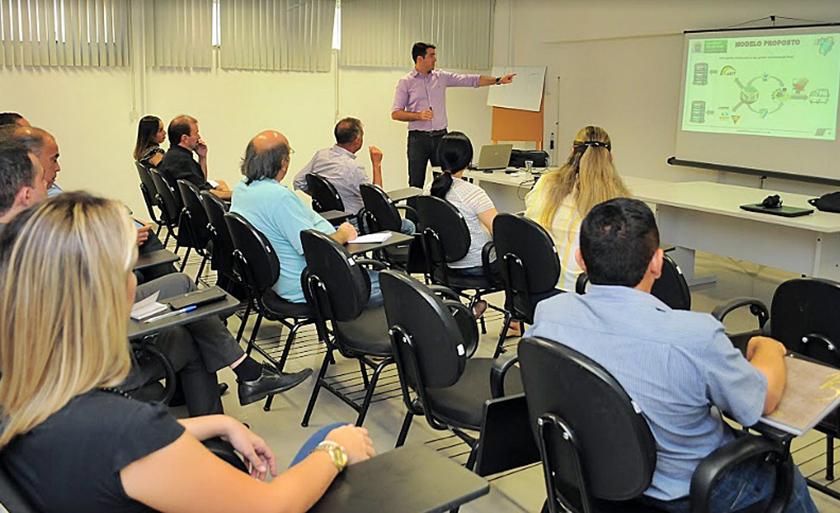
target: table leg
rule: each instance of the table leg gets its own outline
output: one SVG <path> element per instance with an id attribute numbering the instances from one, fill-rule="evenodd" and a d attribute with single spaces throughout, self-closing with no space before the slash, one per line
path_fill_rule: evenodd
<path id="1" fill-rule="evenodd" d="M 716 275 L 711 275 L 695 277 L 695 252 L 693 249 L 677 246 L 667 253 L 677 264 L 680 268 L 690 288 L 692 287 L 716 282 Z"/>

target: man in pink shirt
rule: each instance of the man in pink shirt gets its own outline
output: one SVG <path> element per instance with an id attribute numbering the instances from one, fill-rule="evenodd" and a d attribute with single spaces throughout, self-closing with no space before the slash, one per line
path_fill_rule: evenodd
<path id="1" fill-rule="evenodd" d="M 409 186 L 424 187 L 427 162 L 431 160 L 432 165 L 437 165 L 437 147 L 440 140 L 447 131 L 447 123 L 445 94 L 448 87 L 478 87 L 511 83 L 515 74 L 509 74 L 502 77 L 495 77 L 473 74 L 457 74 L 441 70 L 435 70 L 436 56 L 436 46 L 431 44 L 418 42 L 413 45 L 412 55 L 415 65 L 414 70 L 398 81 L 391 116 L 394 120 L 408 122 L 408 152 Z"/>

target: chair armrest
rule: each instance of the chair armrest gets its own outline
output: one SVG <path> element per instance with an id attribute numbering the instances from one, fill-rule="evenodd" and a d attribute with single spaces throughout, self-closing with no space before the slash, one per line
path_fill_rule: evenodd
<path id="1" fill-rule="evenodd" d="M 497 286 L 502 286 L 504 285 L 496 276 L 493 272 L 493 267 L 491 262 L 496 260 L 496 250 L 494 241 L 487 242 L 482 249 L 482 265 L 485 275 L 490 283 Z"/>
<path id="2" fill-rule="evenodd" d="M 587 286 L 589 282 L 588 274 L 586 272 L 582 272 L 578 277 L 576 281 L 575 288 L 575 292 L 578 294 L 585 294 Z"/>
<path id="3" fill-rule="evenodd" d="M 438 285 L 428 285 L 428 288 L 434 293 L 444 299 L 448 299 L 454 301 L 458 301 L 461 299 L 456 292 L 449 288 L 444 286 Z"/>
<path id="4" fill-rule="evenodd" d="M 371 268 L 378 271 L 388 269 L 387 265 L 380 261 L 369 259 L 355 259 L 355 261 L 358 265 Z"/>
<path id="5" fill-rule="evenodd" d="M 775 488 L 771 503 L 765 511 L 774 512 L 782 512 L 789 501 L 793 485 L 793 465 L 789 454 L 783 444 L 762 437 L 752 436 L 743 436 L 717 449 L 701 461 L 692 476 L 690 488 L 691 513 L 710 513 L 712 505 L 712 493 L 717 482 L 732 468 L 750 459 L 764 456 L 771 459 L 777 468 Z"/>
<path id="6" fill-rule="evenodd" d="M 766 305 L 761 301 L 757 299 L 744 297 L 734 298 L 715 307 L 712 312 L 712 316 L 722 323 L 726 315 L 739 308 L 745 306 L 749 306 L 750 312 L 757 317 L 760 328 L 763 328 L 766 323 L 769 319 L 769 311 Z"/>
<path id="7" fill-rule="evenodd" d="M 497 398 L 505 396 L 504 385 L 504 380 L 507 372 L 514 364 L 518 362 L 519 358 L 515 353 L 510 355 L 503 355 L 495 359 L 490 374 L 490 385 L 492 398 Z"/>
<path id="8" fill-rule="evenodd" d="M 236 454 L 232 445 L 218 437 L 214 437 L 203 441 L 202 443 L 208 450 L 219 458 L 242 472 L 248 473 L 247 467 L 241 458 Z"/>
<path id="9" fill-rule="evenodd" d="M 407 213 L 410 213 L 419 218 L 419 214 L 416 209 L 410 206 L 406 205 L 395 205 L 396 210 L 403 210 Z"/>
<path id="10" fill-rule="evenodd" d="M 466 358 L 471 358 L 476 352 L 480 338 L 475 318 L 472 312 L 469 308 L 458 301 L 452 301 L 444 298 L 443 303 L 446 305 L 456 322 L 466 345 L 465 350 Z"/>

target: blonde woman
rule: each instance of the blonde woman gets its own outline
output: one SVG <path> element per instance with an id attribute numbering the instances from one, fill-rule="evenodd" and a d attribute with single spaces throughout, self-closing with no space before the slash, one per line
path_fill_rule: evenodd
<path id="1" fill-rule="evenodd" d="M 274 455 L 264 441 L 234 419 L 219 414 L 177 421 L 162 406 L 131 400 L 116 388 L 131 367 L 126 328 L 137 279 L 131 271 L 136 254 L 136 233 L 124 207 L 114 202 L 82 193 L 64 193 L 20 214 L 0 232 L 0 407 L 0 459 L 13 478 L 41 511 L 133 511 L 151 509 L 163 511 L 305 511 L 313 505 L 346 463 L 352 464 L 373 456 L 373 447 L 365 429 L 345 426 L 331 430 L 323 442 L 296 465 L 269 483 L 249 477 L 211 454 L 198 441 L 221 435 L 247 459 L 254 476 L 277 475 Z"/>
<path id="2" fill-rule="evenodd" d="M 572 144 L 571 153 L 564 165 L 543 175 L 526 197 L 526 216 L 536 221 L 550 233 L 557 247 L 562 269 L 558 287 L 567 291 L 573 291 L 577 277 L 582 271 L 575 260 L 575 251 L 579 246 L 580 223 L 595 205 L 617 197 L 629 197 L 630 193 L 614 166 L 609 135 L 602 127 L 588 126 L 578 132 Z"/>

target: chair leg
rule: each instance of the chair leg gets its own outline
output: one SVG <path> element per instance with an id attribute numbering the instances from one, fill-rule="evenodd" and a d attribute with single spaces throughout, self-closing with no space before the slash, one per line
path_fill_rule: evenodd
<path id="1" fill-rule="evenodd" d="M 394 361 L 389 358 L 381 362 L 376 368 L 371 379 L 363 402 L 355 425 L 358 427 L 362 426 L 371 402 L 372 396 L 375 390 L 375 387 L 381 373 L 385 366 Z"/>
<path id="2" fill-rule="evenodd" d="M 196 274 L 195 284 L 198 285 L 200 279 L 203 273 L 206 264 L 208 260 L 208 254 L 205 254 L 202 259 L 197 275 Z"/>
<path id="3" fill-rule="evenodd" d="M 403 422 L 395 447 L 396 448 L 403 446 L 407 438 L 408 432 L 410 428 L 414 415 L 411 411 L 407 411 L 406 415 Z"/>
<path id="4" fill-rule="evenodd" d="M 826 435 L 826 472 L 825 477 L 827 481 L 834 481 L 834 437 L 830 435 Z"/>
<path id="5" fill-rule="evenodd" d="M 246 355 L 250 356 L 252 350 L 256 342 L 256 338 L 258 334 L 263 317 L 261 313 L 259 313 L 250 338 L 246 350 Z"/>
<path id="6" fill-rule="evenodd" d="M 330 363 L 331 355 L 332 351 L 328 349 L 323 361 L 318 377 L 316 380 L 315 387 L 310 398 L 304 417 L 301 423 L 302 427 L 307 427 L 316 402 L 319 391 L 322 386 L 325 374 Z"/>
<path id="7" fill-rule="evenodd" d="M 267 396 L 266 401 L 263 410 L 267 412 L 270 411 L 272 403 L 274 396 L 274 394 Z"/>
<path id="8" fill-rule="evenodd" d="M 360 368 L 360 370 L 362 377 L 365 390 L 369 389 L 370 383 L 368 376 L 365 363 L 361 360 L 359 360 Z"/>
<path id="9" fill-rule="evenodd" d="M 167 226 L 167 231 L 166 236 L 163 243 L 164 247 L 167 245 L 171 235 L 171 233 Z"/>
<path id="10" fill-rule="evenodd" d="M 192 248 L 187 246 L 187 250 L 184 257 L 182 261 L 181 267 L 179 271 L 183 273 L 185 267 L 190 254 Z"/>
<path id="11" fill-rule="evenodd" d="M 503 347 L 504 342 L 506 339 L 507 332 L 509 328 L 511 323 L 512 317 L 508 312 L 505 312 L 503 325 L 501 333 L 493 357 L 496 358 L 503 352 L 506 350 Z"/>
<path id="12" fill-rule="evenodd" d="M 482 441 L 477 441 L 471 450 L 467 461 L 465 467 L 471 471 L 474 470 L 481 442 Z"/>
<path id="13" fill-rule="evenodd" d="M 252 305 L 250 299 L 249 300 L 245 312 L 243 316 L 239 330 L 238 329 L 236 340 L 238 344 L 241 341 L 251 310 Z"/>
<path id="14" fill-rule="evenodd" d="M 290 351 L 290 349 L 296 337 L 296 335 L 302 324 L 298 323 L 291 328 L 278 366 L 278 370 L 282 372 L 286 361 Z"/>

